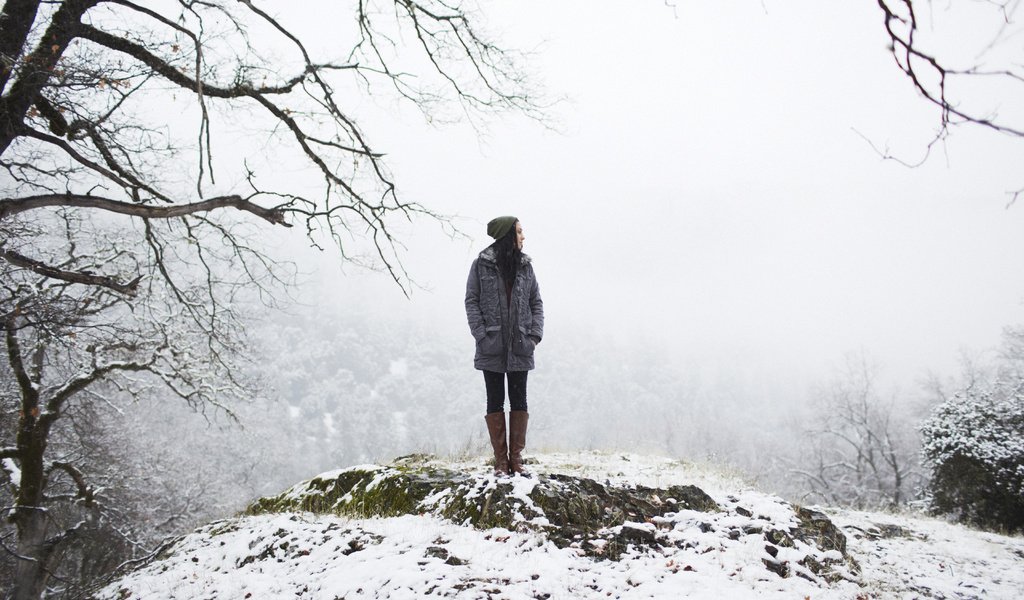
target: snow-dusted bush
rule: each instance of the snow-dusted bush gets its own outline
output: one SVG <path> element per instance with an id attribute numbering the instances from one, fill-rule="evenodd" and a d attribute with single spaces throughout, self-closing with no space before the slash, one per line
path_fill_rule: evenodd
<path id="1" fill-rule="evenodd" d="M 922 427 L 924 457 L 933 468 L 929 487 L 932 508 L 939 513 L 955 515 L 960 521 L 983 527 L 1015 531 L 1024 530 L 1024 379 L 1010 384 L 997 382 L 988 390 L 967 389 L 940 405 Z"/>

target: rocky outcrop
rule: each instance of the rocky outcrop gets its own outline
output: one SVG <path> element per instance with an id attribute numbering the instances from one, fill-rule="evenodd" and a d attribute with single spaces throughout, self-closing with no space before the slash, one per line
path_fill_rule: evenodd
<path id="1" fill-rule="evenodd" d="M 855 579 L 859 568 L 846 551 L 846 538 L 823 513 L 778 502 L 765 515 L 731 497 L 720 503 L 694 485 L 674 485 L 659 489 L 635 485 L 614 485 L 563 473 L 536 474 L 531 477 L 496 478 L 485 469 L 472 472 L 455 471 L 423 456 L 411 456 L 385 466 L 356 467 L 323 475 L 299 484 L 277 496 L 261 498 L 247 508 L 248 515 L 300 511 L 361 517 L 431 514 L 474 528 L 538 533 L 560 548 L 571 548 L 592 558 L 616 560 L 626 552 L 658 552 L 669 548 L 709 552 L 723 539 L 764 545 L 763 564 L 770 571 L 784 577 L 795 575 L 815 580 Z"/>

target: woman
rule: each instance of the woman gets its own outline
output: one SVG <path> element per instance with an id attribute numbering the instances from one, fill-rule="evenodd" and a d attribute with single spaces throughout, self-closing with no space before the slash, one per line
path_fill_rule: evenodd
<path id="1" fill-rule="evenodd" d="M 469 327 L 476 341 L 475 368 L 483 371 L 487 398 L 486 423 L 495 458 L 495 475 L 524 474 L 522 459 L 529 415 L 527 404 L 527 374 L 534 366 L 534 350 L 543 337 L 543 304 L 530 258 L 521 252 L 525 238 L 520 222 L 513 216 L 502 216 L 488 222 L 487 233 L 496 241 L 481 252 L 470 268 L 465 303 Z M 510 403 L 507 440 L 504 408 L 506 376 Z"/>

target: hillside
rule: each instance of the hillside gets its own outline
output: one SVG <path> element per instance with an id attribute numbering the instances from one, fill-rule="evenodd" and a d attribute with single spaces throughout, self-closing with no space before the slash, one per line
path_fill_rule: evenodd
<path id="1" fill-rule="evenodd" d="M 798 507 L 710 470 L 665 459 L 616 454 L 551 454 L 536 457 L 533 477 L 496 480 L 482 460 L 446 461 L 414 455 L 384 466 L 365 465 L 323 474 L 275 496 L 256 500 L 243 516 L 213 523 L 176 542 L 152 562 L 98 592 L 96 598 L 313 598 L 322 599 L 450 597 L 527 599 L 550 598 L 1017 598 L 1024 587 L 1024 539 L 980 532 L 922 517 Z"/>

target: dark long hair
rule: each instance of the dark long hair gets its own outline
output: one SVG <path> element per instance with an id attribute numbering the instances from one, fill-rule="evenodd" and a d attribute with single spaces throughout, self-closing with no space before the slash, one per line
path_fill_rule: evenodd
<path id="1" fill-rule="evenodd" d="M 516 238 L 517 234 L 515 224 L 513 224 L 513 227 L 503 236 L 494 242 L 491 246 L 495 251 L 497 267 L 501 276 L 505 282 L 510 283 L 514 281 L 521 261 L 522 253 L 520 249 L 516 246 Z"/>

